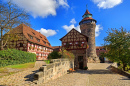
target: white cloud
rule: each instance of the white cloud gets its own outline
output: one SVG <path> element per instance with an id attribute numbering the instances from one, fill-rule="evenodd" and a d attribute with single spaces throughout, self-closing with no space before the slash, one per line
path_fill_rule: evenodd
<path id="1" fill-rule="evenodd" d="M 124 1 L 122 0 L 91 0 L 96 4 L 98 4 L 96 5 L 100 8 L 106 9 L 109 8 L 113 8 L 113 7 L 122 3 Z"/>
<path id="2" fill-rule="evenodd" d="M 42 28 L 39 30 L 35 30 L 41 33 L 42 34 L 47 37 L 52 36 L 56 34 L 56 31 L 55 30 L 47 29 L 49 30 Z"/>
<path id="3" fill-rule="evenodd" d="M 56 9 L 60 6 L 65 7 L 63 8 L 68 8 L 69 6 L 67 2 L 67 0 L 11 0 L 20 7 L 26 9 L 24 10 L 28 12 L 35 18 L 38 16 L 44 17 L 42 18 L 49 16 L 47 15 L 51 15 L 55 16 L 56 14 Z"/>
<path id="4" fill-rule="evenodd" d="M 69 22 L 72 24 L 76 24 L 75 18 L 74 18 Z"/>
<path id="5" fill-rule="evenodd" d="M 73 23 L 72 25 L 68 26 L 66 25 L 62 26 L 67 32 L 67 33 L 72 29 L 74 28 L 75 29 L 79 31 L 80 33 L 81 31 L 80 30 L 80 26 L 79 25 L 75 27 Z"/>
<path id="6" fill-rule="evenodd" d="M 59 5 L 63 6 L 65 8 L 70 6 L 67 4 L 67 0 L 58 0 Z"/>
<path id="7" fill-rule="evenodd" d="M 74 28 L 75 29 L 80 32 L 81 32 L 80 27 L 80 25 L 77 26 L 73 25 L 77 22 L 75 20 L 74 18 L 72 19 L 71 19 L 70 23 L 72 23 L 70 26 L 66 25 L 65 25 L 61 27 L 67 31 L 67 33 Z M 95 37 L 98 37 L 100 34 L 100 30 L 103 30 L 103 28 L 99 23 L 97 26 L 96 24 L 95 33 Z M 71 22 L 74 21 L 75 21 L 75 22 Z"/>
<path id="8" fill-rule="evenodd" d="M 79 25 L 77 26 L 73 25 L 76 24 L 76 21 L 74 17 L 73 19 L 71 19 L 70 23 L 72 24 L 70 26 L 66 25 L 65 25 L 61 27 L 67 31 L 67 34 L 71 29 L 75 28 L 77 31 L 82 32 L 80 30 L 80 26 Z"/>
<path id="9" fill-rule="evenodd" d="M 100 25 L 96 25 L 95 32 L 95 37 L 98 37 L 100 34 L 100 30 L 103 30 L 103 27 Z"/>

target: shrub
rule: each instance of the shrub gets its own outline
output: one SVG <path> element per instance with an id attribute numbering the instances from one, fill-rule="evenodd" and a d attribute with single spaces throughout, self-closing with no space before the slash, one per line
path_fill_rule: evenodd
<path id="1" fill-rule="evenodd" d="M 35 62 L 36 60 L 36 55 L 32 53 L 29 53 L 24 51 L 12 49 L 6 49 L 8 50 L 4 50 L 0 51 L 0 67 L 3 67 L 8 65 L 21 64 L 31 62 Z"/>
<path id="2" fill-rule="evenodd" d="M 61 58 L 61 55 L 56 51 L 54 51 L 48 55 L 48 59 L 56 59 Z"/>
<path id="3" fill-rule="evenodd" d="M 61 54 L 62 58 L 68 58 L 70 60 L 74 60 L 75 57 L 73 53 L 69 51 L 67 51 L 67 50 L 63 48 L 59 53 L 60 56 Z"/>
<path id="4" fill-rule="evenodd" d="M 87 70 L 89 68 L 86 66 L 85 65 L 84 70 Z"/>

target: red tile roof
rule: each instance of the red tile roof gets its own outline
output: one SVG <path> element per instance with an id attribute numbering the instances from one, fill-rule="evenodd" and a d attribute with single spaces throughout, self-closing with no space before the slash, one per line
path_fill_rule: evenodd
<path id="1" fill-rule="evenodd" d="M 92 14 L 87 10 L 89 9 L 87 9 L 84 15 L 87 14 Z"/>
<path id="2" fill-rule="evenodd" d="M 53 47 L 50 45 L 48 44 L 50 44 L 46 37 L 40 33 L 36 31 L 28 26 L 24 24 L 21 24 L 15 28 L 11 31 L 9 32 L 14 33 L 23 33 L 24 35 L 27 39 L 29 41 L 37 44 L 51 48 Z M 33 38 L 32 40 L 29 36 L 30 34 Z M 38 42 L 37 38 L 38 40 L 39 38 L 40 42 Z M 45 41 L 46 43 L 47 44 L 44 43 Z"/>

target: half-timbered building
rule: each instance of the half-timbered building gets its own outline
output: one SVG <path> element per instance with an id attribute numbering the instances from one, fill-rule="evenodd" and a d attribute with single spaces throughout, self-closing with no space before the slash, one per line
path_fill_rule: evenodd
<path id="1" fill-rule="evenodd" d="M 82 34 L 73 28 L 70 32 L 68 32 L 65 36 L 60 39 L 62 42 L 62 48 L 64 48 L 69 51 L 70 51 L 75 55 L 74 66 L 75 69 L 79 69 L 77 68 L 83 69 L 83 67 L 87 66 L 87 60 L 86 55 L 87 57 L 86 52 L 86 51 L 89 46 L 87 45 L 88 39 L 88 37 Z"/>
<path id="2" fill-rule="evenodd" d="M 12 33 L 17 35 L 18 39 L 19 40 L 12 40 L 8 42 L 7 43 L 6 47 L 7 46 L 10 48 L 14 48 L 20 50 L 29 52 L 34 53 L 36 54 L 37 60 L 40 60 L 47 59 L 48 56 L 53 50 L 51 45 L 45 36 L 38 32 L 28 26 L 24 24 L 22 24 L 18 26 L 10 31 L 10 34 L 12 34 Z"/>

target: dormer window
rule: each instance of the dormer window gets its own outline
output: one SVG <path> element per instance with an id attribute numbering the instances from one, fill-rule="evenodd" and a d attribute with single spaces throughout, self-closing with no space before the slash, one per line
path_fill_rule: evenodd
<path id="1" fill-rule="evenodd" d="M 36 38 L 37 41 L 40 42 L 40 39 Z"/>
<path id="2" fill-rule="evenodd" d="M 46 42 L 42 40 L 45 45 L 46 43 Z"/>
<path id="3" fill-rule="evenodd" d="M 33 31 L 32 33 L 35 35 L 35 33 Z"/>
<path id="4" fill-rule="evenodd" d="M 47 44 L 50 46 L 50 43 Z"/>
<path id="5" fill-rule="evenodd" d="M 32 37 L 29 33 L 28 36 L 31 38 L 29 39 L 33 39 L 33 35 Z"/>
<path id="6" fill-rule="evenodd" d="M 41 35 L 40 38 L 42 38 Z"/>

